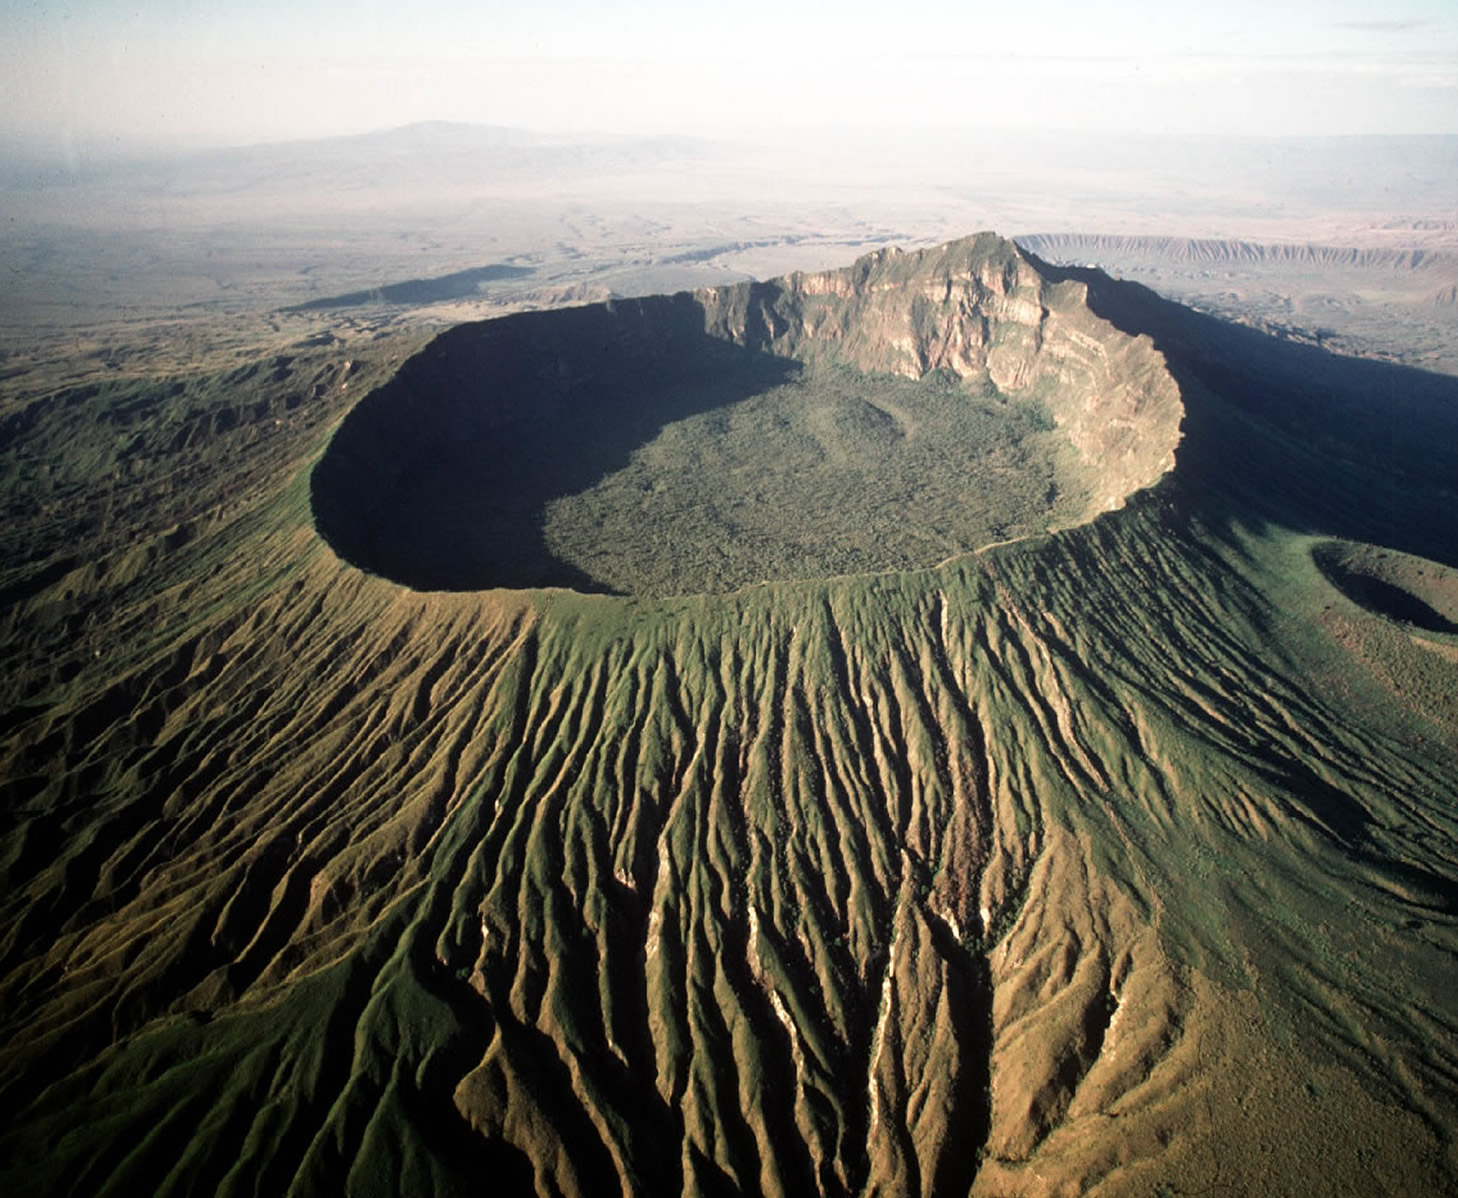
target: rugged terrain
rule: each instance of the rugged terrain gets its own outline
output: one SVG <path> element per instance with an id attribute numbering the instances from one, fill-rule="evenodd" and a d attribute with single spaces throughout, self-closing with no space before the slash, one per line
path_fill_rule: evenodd
<path id="1" fill-rule="evenodd" d="M 782 282 L 419 335 L 295 345 L 251 364 L 22 392 L 2 414 L 6 529 L 0 1093 L 12 1117 L 0 1139 L 0 1181 L 10 1193 L 1109 1193 L 1449 1193 L 1458 1182 L 1458 1012 L 1450 985 L 1458 946 L 1458 598 L 1458 382 L 1389 362 L 1358 360 L 1186 309 L 1092 269 L 1060 268 L 986 238 Z M 1028 388 L 1091 477 L 1082 523 L 934 564 L 665 595 L 634 585 L 467 590 L 411 590 L 361 547 L 368 508 L 430 456 L 415 437 L 472 418 L 483 450 L 504 422 L 488 383 L 506 361 L 511 395 L 572 408 L 581 330 L 641 330 L 652 353 L 668 310 L 702 353 L 755 360 L 779 386 L 786 365 L 917 376 L 947 369 L 971 402 Z M 710 410 L 755 398 L 730 386 Z"/>

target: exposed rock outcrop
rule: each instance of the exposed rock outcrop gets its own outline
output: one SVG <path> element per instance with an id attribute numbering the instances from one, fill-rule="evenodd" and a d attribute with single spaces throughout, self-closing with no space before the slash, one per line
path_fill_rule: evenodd
<path id="1" fill-rule="evenodd" d="M 1004 393 L 1042 398 L 1085 462 L 1098 465 L 1093 511 L 1117 507 L 1129 493 L 1150 485 L 1173 467 L 1183 410 L 1177 386 L 1148 338 L 1125 336 L 1088 310 L 1083 283 L 1050 281 L 1011 241 L 986 233 L 910 254 L 893 249 L 878 251 L 843 269 L 708 290 L 693 297 L 704 307 L 706 332 L 739 344 L 806 361 L 837 360 L 861 369 L 919 378 L 934 370 L 950 370 L 962 379 L 985 377 Z"/>

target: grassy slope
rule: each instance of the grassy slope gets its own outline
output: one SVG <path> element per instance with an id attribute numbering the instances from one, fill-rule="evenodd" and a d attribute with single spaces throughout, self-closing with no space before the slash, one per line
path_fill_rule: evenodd
<path id="1" fill-rule="evenodd" d="M 1324 505 L 1322 480 L 1262 487 L 1261 452 L 1285 461 L 1302 449 L 1249 405 L 1205 396 L 1192 431 L 1218 431 L 1176 479 L 1088 526 L 917 573 L 776 586 L 672 602 L 541 593 L 415 594 L 341 564 L 311 532 L 306 468 L 322 448 L 323 426 L 299 427 L 237 505 L 121 578 L 70 575 L 9 609 L 18 680 L 6 735 L 0 1094 L 14 1115 L 0 1145 L 7 1192 L 208 1192 L 595 1191 L 1028 1193 L 1082 1185 L 1119 1193 L 1444 1191 L 1450 1188 L 1458 1023 L 1448 983 L 1458 942 L 1453 728 L 1400 701 L 1322 617 L 1377 627 L 1312 564 L 1312 537 L 1382 532 L 1371 512 Z M 48 610 L 68 588 L 108 653 L 60 676 L 48 670 Z M 1439 545 L 1452 523 L 1401 535 Z M 1249 479 L 1219 466 L 1254 460 Z"/>

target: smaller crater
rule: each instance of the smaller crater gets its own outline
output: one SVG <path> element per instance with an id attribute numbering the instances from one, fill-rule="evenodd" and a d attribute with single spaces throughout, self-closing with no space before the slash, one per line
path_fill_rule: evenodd
<path id="1" fill-rule="evenodd" d="M 1435 562 L 1375 546 L 1333 541 L 1321 544 L 1313 550 L 1313 560 L 1329 582 L 1354 603 L 1374 614 L 1428 633 L 1458 635 L 1458 572 Z"/>

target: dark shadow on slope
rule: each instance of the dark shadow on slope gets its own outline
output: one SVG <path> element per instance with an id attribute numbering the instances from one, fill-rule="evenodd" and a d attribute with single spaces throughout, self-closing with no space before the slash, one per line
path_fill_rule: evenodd
<path id="1" fill-rule="evenodd" d="M 1378 544 L 1458 566 L 1458 379 L 1386 362 L 1345 357 L 1212 317 L 1164 299 L 1143 285 L 1115 280 L 1097 270 L 1038 264 L 1051 278 L 1085 282 L 1091 309 L 1126 333 L 1150 335 L 1183 391 L 1186 415 L 1174 486 L 1207 517 L 1234 519 Z"/>
<path id="2" fill-rule="evenodd" d="M 375 304 L 419 305 L 478 297 L 484 283 L 522 278 L 533 273 L 533 268 L 503 264 L 493 264 L 435 277 L 414 279 L 331 297 L 324 297 L 286 308 L 286 312 L 302 312 L 364 306 Z"/>
<path id="3" fill-rule="evenodd" d="M 957 1129 L 937 1148 L 932 1166 L 933 1194 L 964 1194 L 970 1191 L 978 1173 L 991 1131 L 992 1058 L 994 1041 L 993 1018 L 993 984 L 987 958 L 966 952 L 944 924 L 929 920 L 934 945 L 945 964 L 946 1003 L 961 1053 L 946 1096 L 948 1126 Z"/>
<path id="4" fill-rule="evenodd" d="M 581 491 L 627 464 L 633 451 L 653 439 L 667 423 L 734 403 L 785 382 L 798 370 L 797 364 L 706 335 L 703 310 L 691 295 L 683 294 L 513 316 L 451 329 L 406 363 L 390 383 L 366 397 L 343 422 L 311 477 L 311 502 L 317 529 L 343 559 L 417 590 L 467 590 L 553 586 L 604 593 L 604 585 L 555 556 L 544 540 L 545 511 L 553 499 Z"/>
<path id="5" fill-rule="evenodd" d="M 1323 779 L 1304 762 L 1294 759 L 1269 744 L 1253 743 L 1248 748 L 1255 769 L 1286 801 L 1289 815 L 1335 839 L 1350 850 L 1359 850 L 1368 843 L 1369 830 L 1373 821 L 1371 814 L 1362 803 Z"/>

